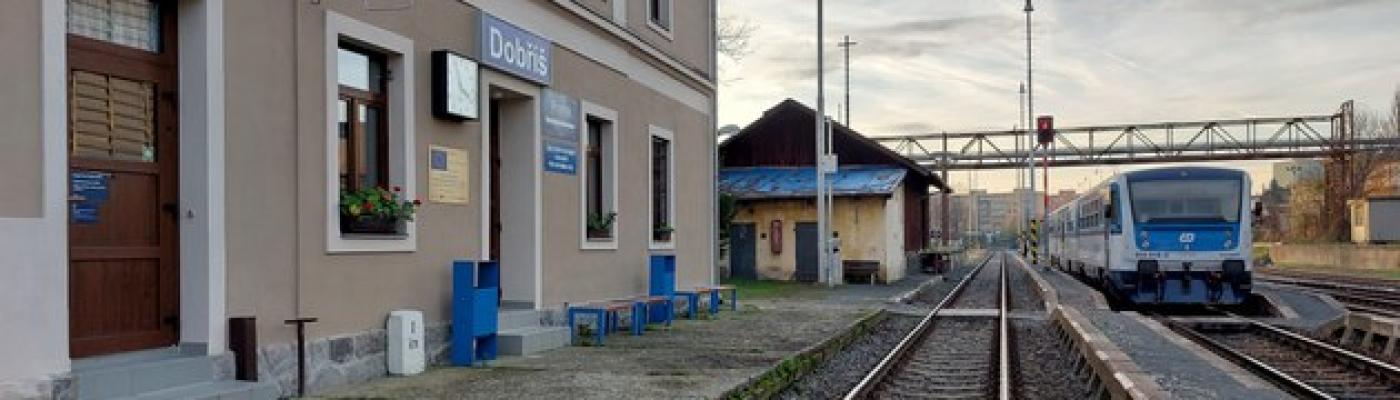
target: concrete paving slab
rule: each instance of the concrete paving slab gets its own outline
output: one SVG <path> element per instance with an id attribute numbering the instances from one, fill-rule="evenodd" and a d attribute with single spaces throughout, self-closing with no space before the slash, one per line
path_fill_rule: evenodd
<path id="1" fill-rule="evenodd" d="M 524 357 L 505 357 L 486 368 L 435 368 L 419 376 L 386 378 L 317 395 L 321 398 L 397 398 L 488 399 L 502 398 L 571 399 L 714 398 L 764 372 L 784 359 L 849 327 L 853 322 L 886 305 L 887 301 L 921 285 L 933 276 L 915 273 L 908 279 L 889 285 L 844 285 L 832 290 L 817 286 L 805 287 L 782 298 L 744 300 L 742 292 L 739 312 L 723 311 L 710 320 L 680 320 L 670 329 L 648 330 L 644 336 L 609 335 L 605 347 L 567 347 Z"/>

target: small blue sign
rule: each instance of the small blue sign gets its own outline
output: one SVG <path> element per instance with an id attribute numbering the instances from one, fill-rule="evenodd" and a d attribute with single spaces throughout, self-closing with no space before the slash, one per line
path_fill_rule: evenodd
<path id="1" fill-rule="evenodd" d="M 95 224 L 99 222 L 99 216 L 98 205 L 83 203 L 72 203 L 70 206 L 70 219 L 71 223 L 80 224 Z"/>
<path id="2" fill-rule="evenodd" d="M 580 135 L 580 119 L 581 107 L 579 101 L 557 91 L 544 89 L 541 98 L 541 130 L 543 138 L 544 166 L 546 171 L 572 175 L 576 173 L 577 165 L 578 144 Z"/>
<path id="3" fill-rule="evenodd" d="M 547 86 L 551 83 L 552 55 L 552 43 L 544 38 L 481 11 L 479 24 L 478 41 L 480 63 L 525 79 Z"/>
<path id="4" fill-rule="evenodd" d="M 78 197 L 82 202 L 97 203 L 105 202 L 108 198 L 108 174 L 103 172 L 93 171 L 74 171 L 70 173 L 70 190 L 71 194 Z"/>
<path id="5" fill-rule="evenodd" d="M 576 174 L 577 166 L 577 146 L 571 144 L 561 143 L 550 140 L 546 140 L 543 144 L 544 156 L 544 167 L 547 172 L 551 172 L 570 175 Z"/>
<path id="6" fill-rule="evenodd" d="M 95 224 L 99 222 L 99 211 L 101 206 L 109 197 L 109 173 L 94 171 L 72 171 L 70 175 L 70 196 L 74 201 L 70 203 L 70 222 L 78 224 Z"/>
<path id="7" fill-rule="evenodd" d="M 440 149 L 430 149 L 430 166 L 431 170 L 444 171 L 448 170 L 447 152 Z"/>

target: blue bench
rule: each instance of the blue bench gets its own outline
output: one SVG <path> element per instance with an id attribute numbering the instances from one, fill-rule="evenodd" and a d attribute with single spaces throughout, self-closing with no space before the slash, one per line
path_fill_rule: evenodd
<path id="1" fill-rule="evenodd" d="M 571 343 L 577 338 L 576 327 L 577 316 L 581 315 L 594 317 L 596 326 L 594 330 L 595 340 L 599 346 L 603 345 L 605 334 L 611 331 L 617 323 L 617 312 L 636 306 L 621 302 L 600 302 L 567 306 L 567 318 Z"/>
<path id="2" fill-rule="evenodd" d="M 729 292 L 730 298 L 729 304 L 731 311 L 737 311 L 738 301 L 738 294 L 737 287 L 730 285 L 720 285 L 707 288 L 710 290 L 710 307 L 712 313 L 719 311 L 719 306 L 722 301 L 722 297 L 723 292 Z"/>

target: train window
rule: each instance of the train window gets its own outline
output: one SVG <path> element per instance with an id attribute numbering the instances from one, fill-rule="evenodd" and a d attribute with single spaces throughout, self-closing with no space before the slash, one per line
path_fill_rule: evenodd
<path id="1" fill-rule="evenodd" d="M 1135 222 L 1148 223 L 1155 221 L 1188 220 L 1217 220 L 1221 222 L 1237 222 L 1240 216 L 1241 181 L 1237 180 L 1197 180 L 1193 181 L 1152 181 L 1130 182 L 1130 194 Z"/>

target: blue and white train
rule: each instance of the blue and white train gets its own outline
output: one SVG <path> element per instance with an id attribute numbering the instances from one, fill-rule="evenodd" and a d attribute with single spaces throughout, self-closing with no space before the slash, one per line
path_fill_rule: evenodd
<path id="1" fill-rule="evenodd" d="M 1251 254 L 1252 244 L 1249 176 L 1243 171 L 1224 168 L 1190 167 L 1168 167 L 1117 174 L 1050 213 L 1046 226 L 1051 264 L 1062 270 L 1080 274 L 1100 286 L 1106 294 L 1126 303 L 1177 305 L 1202 304 L 1241 304 L 1250 297 L 1252 281 Z"/>

